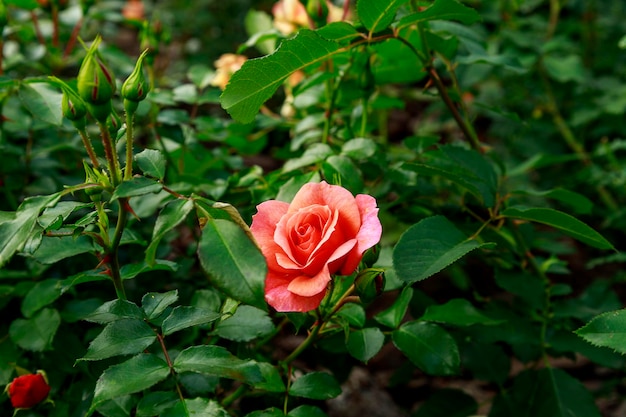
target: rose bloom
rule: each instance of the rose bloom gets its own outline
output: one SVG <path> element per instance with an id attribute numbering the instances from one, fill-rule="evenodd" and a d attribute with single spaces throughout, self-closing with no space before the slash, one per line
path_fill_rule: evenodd
<path id="1" fill-rule="evenodd" d="M 7 389 L 10 400 L 14 408 L 19 409 L 26 409 L 31 408 L 38 404 L 47 398 L 50 388 L 44 375 L 38 372 L 39 373 L 23 375 L 16 378 L 8 385 Z"/>
<path id="2" fill-rule="evenodd" d="M 280 0 L 272 7 L 272 13 L 274 17 L 274 27 L 284 35 L 292 34 L 302 27 L 307 28 L 311 28 L 311 23 L 305 5 L 298 0 Z M 331 2 L 327 0 L 328 13 L 327 22 L 329 23 L 343 20 L 344 16 L 343 8 L 336 6 Z"/>
<path id="3" fill-rule="evenodd" d="M 382 232 L 382 226 L 377 216 L 378 210 L 375 199 L 368 195 L 360 194 L 354 197 L 347 189 L 323 182 L 305 184 L 290 203 L 272 200 L 261 203 L 252 219 L 251 231 L 257 241 L 268 264 L 268 271 L 265 283 L 265 297 L 267 302 L 279 312 L 293 311 L 304 312 L 317 308 L 326 293 L 327 286 L 333 274 L 348 275 L 355 271 L 365 251 L 379 242 Z"/>
<path id="4" fill-rule="evenodd" d="M 143 20 L 145 17 L 145 8 L 142 0 L 127 0 L 126 4 L 123 6 L 122 13 L 123 17 L 128 20 Z"/>
<path id="5" fill-rule="evenodd" d="M 228 83 L 232 74 L 241 68 L 242 64 L 247 60 L 246 56 L 229 53 L 221 55 L 215 62 L 216 73 L 214 77 L 211 81 L 211 85 L 216 86 L 223 90 Z"/>

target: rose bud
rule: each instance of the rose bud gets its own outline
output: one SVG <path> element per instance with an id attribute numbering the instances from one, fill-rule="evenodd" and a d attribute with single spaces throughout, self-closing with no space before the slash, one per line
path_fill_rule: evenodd
<path id="1" fill-rule="evenodd" d="M 384 271 L 381 269 L 369 268 L 359 272 L 355 280 L 355 288 L 358 295 L 365 304 L 369 304 L 376 298 L 382 294 L 385 283 Z"/>
<path id="2" fill-rule="evenodd" d="M 14 408 L 19 409 L 26 409 L 31 408 L 45 400 L 48 396 L 50 389 L 47 379 L 43 371 L 39 371 L 35 374 L 28 374 L 17 377 L 8 385 L 6 390 L 8 393 L 11 402 Z"/>
<path id="3" fill-rule="evenodd" d="M 311 20 L 312 20 L 316 27 L 322 27 L 327 23 L 327 19 L 329 10 L 327 5 L 326 0 L 308 0 L 307 7 L 307 12 Z"/>
<path id="4" fill-rule="evenodd" d="M 124 106 L 126 111 L 132 113 L 136 110 L 137 104 L 146 98 L 150 88 L 149 83 L 148 83 L 144 74 L 143 65 L 144 60 L 148 52 L 147 48 L 139 57 L 133 71 L 126 80 L 122 86 L 121 90 L 121 94 L 124 99 Z"/>
<path id="5" fill-rule="evenodd" d="M 81 65 L 77 78 L 77 86 L 78 92 L 81 97 L 86 103 L 94 105 L 102 105 L 108 103 L 113 96 L 116 90 L 116 83 L 115 78 L 111 70 L 107 67 L 98 51 L 98 47 L 102 39 L 99 35 L 93 42 L 88 51 Z"/>

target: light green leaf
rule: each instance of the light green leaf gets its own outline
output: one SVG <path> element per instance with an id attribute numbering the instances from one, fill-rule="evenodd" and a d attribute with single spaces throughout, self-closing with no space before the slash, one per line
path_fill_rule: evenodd
<path id="1" fill-rule="evenodd" d="M 341 154 L 349 157 L 356 160 L 366 159 L 371 157 L 375 155 L 377 150 L 377 146 L 375 142 L 371 139 L 367 138 L 354 138 L 344 143 L 341 150 Z"/>
<path id="2" fill-rule="evenodd" d="M 166 160 L 160 150 L 146 149 L 135 155 L 134 159 L 141 170 L 145 175 L 156 178 L 160 180 L 164 178 L 166 166 Z"/>
<path id="3" fill-rule="evenodd" d="M 178 372 L 196 372 L 204 374 L 233 379 L 249 383 L 254 383 L 261 382 L 263 379 L 261 372 L 257 364 L 251 360 L 243 360 L 236 357 L 222 347 L 211 345 L 204 345 L 202 346 L 192 346 L 182 351 L 176 358 L 174 362 L 174 369 Z"/>
<path id="4" fill-rule="evenodd" d="M 235 73 L 220 98 L 222 106 L 237 122 L 248 123 L 253 121 L 262 104 L 271 97 L 282 83 L 294 72 L 324 61 L 341 51 L 338 43 L 327 40 L 310 30 L 301 30 L 295 37 L 282 42 L 280 46 L 273 54 L 260 58 L 246 61 L 240 70 Z"/>
<path id="5" fill-rule="evenodd" d="M 261 372 L 263 379 L 262 381 L 254 384 L 254 388 L 263 390 L 271 392 L 280 392 L 285 393 L 286 388 L 281 375 L 276 367 L 266 362 L 259 362 L 258 366 Z"/>
<path id="6" fill-rule="evenodd" d="M 356 29 L 353 25 L 347 22 L 343 21 L 337 22 L 332 22 L 316 30 L 317 34 L 326 39 L 344 44 L 344 43 L 348 43 L 354 39 L 362 36 Z"/>
<path id="7" fill-rule="evenodd" d="M 432 20 L 454 20 L 468 25 L 480 21 L 481 18 L 477 11 L 462 4 L 455 0 L 436 0 L 429 8 L 403 17 L 399 22 L 397 29 L 402 28 L 419 23 Z"/>
<path id="8" fill-rule="evenodd" d="M 94 396 L 89 412 L 92 413 L 94 409 L 107 400 L 141 391 L 150 387 L 163 380 L 168 376 L 170 371 L 165 361 L 154 355 L 150 354 L 140 354 L 122 363 L 110 367 L 101 375 L 96 384 Z"/>
<path id="9" fill-rule="evenodd" d="M 614 246 L 601 235 L 593 229 L 584 223 L 570 215 L 557 210 L 546 208 L 534 208 L 510 207 L 501 212 L 502 216 L 512 218 L 536 222 L 551 226 L 584 243 L 599 249 L 615 249 Z"/>
<path id="10" fill-rule="evenodd" d="M 431 323 L 412 321 L 404 324 L 397 330 L 392 333 L 392 339 L 395 346 L 407 356 L 411 362 L 428 374 L 433 375 L 453 375 L 459 373 L 460 363 L 460 358 L 457 345 L 453 338 L 443 329 L 437 325 Z"/>
<path id="11" fill-rule="evenodd" d="M 265 260 L 259 249 L 249 238 L 241 228 L 232 222 L 225 220 L 216 220 L 210 219 L 203 228 L 200 242 L 198 248 L 198 255 L 201 264 L 213 285 L 224 292 L 230 297 L 261 309 L 266 310 L 267 306 L 264 299 L 264 284 L 267 268 Z"/>
<path id="12" fill-rule="evenodd" d="M 483 246 L 476 241 L 468 238 L 443 216 L 434 216 L 422 220 L 408 229 L 401 237 L 394 249 L 393 254 L 394 268 L 398 277 L 403 281 L 411 283 L 425 279 L 447 267 L 471 251 Z"/>
<path id="13" fill-rule="evenodd" d="M 155 263 L 156 253 L 159 243 L 168 232 L 183 222 L 194 206 L 193 200 L 176 199 L 171 201 L 165 205 L 159 214 L 154 227 L 151 242 L 146 251 L 146 255 L 145 260 L 147 264 L 152 265 Z"/>
<path id="14" fill-rule="evenodd" d="M 251 306 L 241 305 L 237 309 L 233 315 L 220 322 L 216 327 L 215 332 L 219 337 L 230 340 L 241 342 L 247 342 L 256 338 L 261 337 L 270 333 L 274 330 L 274 325 L 267 312 Z"/>
<path id="15" fill-rule="evenodd" d="M 38 222 L 41 227 L 45 229 L 49 228 L 52 224 L 56 222 L 59 217 L 64 221 L 75 211 L 84 208 L 93 206 L 93 203 L 83 203 L 75 201 L 60 201 L 53 206 L 45 209 L 38 219 Z"/>
<path id="16" fill-rule="evenodd" d="M 91 322 L 102 324 L 106 324 L 115 321 L 125 319 L 132 319 L 143 320 L 145 316 L 142 310 L 135 304 L 129 301 L 125 300 L 116 299 L 103 304 L 94 311 L 85 317 L 84 320 Z"/>
<path id="17" fill-rule="evenodd" d="M 350 354 L 355 358 L 365 363 L 377 354 L 383 346 L 385 337 L 381 330 L 377 328 L 364 328 L 366 329 L 357 330 L 350 333 L 346 346 Z"/>
<path id="18" fill-rule="evenodd" d="M 437 305 L 429 306 L 420 320 L 431 321 L 460 326 L 468 326 L 476 324 L 489 325 L 494 325 L 502 323 L 504 321 L 493 319 L 485 315 L 477 309 L 466 299 L 454 299 L 442 305 Z"/>
<path id="19" fill-rule="evenodd" d="M 143 321 L 135 319 L 124 319 L 110 322 L 103 330 L 90 344 L 86 353 L 79 361 L 85 361 L 100 360 L 119 355 L 128 355 L 140 353 L 152 344 L 156 339 L 156 333 L 150 326 Z"/>
<path id="20" fill-rule="evenodd" d="M 194 326 L 212 322 L 220 318 L 221 314 L 195 307 L 189 306 L 176 306 L 164 320 L 162 324 L 162 330 L 164 335 L 168 335 L 183 329 Z"/>
<path id="21" fill-rule="evenodd" d="M 57 310 L 48 308 L 39 311 L 31 319 L 17 319 L 12 322 L 8 332 L 12 341 L 23 349 L 39 352 L 50 349 L 54 337 L 61 322 L 61 317 Z"/>
<path id="22" fill-rule="evenodd" d="M 289 389 L 289 394 L 293 396 L 321 400 L 325 400 L 337 397 L 342 392 L 340 385 L 333 376 L 325 372 L 310 372 L 300 377 L 293 382 Z"/>
<path id="23" fill-rule="evenodd" d="M 378 32 L 385 29 L 391 24 L 395 17 L 397 11 L 399 7 L 409 0 L 359 0 L 357 3 L 357 13 L 361 22 L 368 29 L 371 34 Z"/>
<path id="24" fill-rule="evenodd" d="M 17 210 L 13 219 L 0 223 L 0 269 L 11 258 L 16 251 L 21 250 L 28 239 L 31 233 L 37 224 L 37 220 L 41 211 L 48 206 L 53 206 L 60 197 L 62 193 L 57 193 L 47 196 L 39 196 L 26 198 L 20 205 Z"/>
<path id="25" fill-rule="evenodd" d="M 622 354 L 626 354 L 626 309 L 616 311 L 608 312 L 597 316 L 584 326 L 576 331 L 577 334 L 590 343 L 596 346 L 609 347 Z"/>
<path id="26" fill-rule="evenodd" d="M 145 294 L 142 298 L 142 307 L 149 321 L 156 318 L 169 306 L 178 300 L 178 290 L 172 290 L 165 293 L 160 293 L 152 292 Z"/>
<path id="27" fill-rule="evenodd" d="M 21 83 L 19 91 L 19 96 L 24 106 L 30 111 L 33 116 L 53 125 L 58 126 L 62 125 L 62 110 L 61 108 L 62 94 L 46 82 L 39 82 L 35 83 Z"/>
<path id="28" fill-rule="evenodd" d="M 135 177 L 130 180 L 124 181 L 115 189 L 111 198 L 111 202 L 119 198 L 126 198 L 139 196 L 158 192 L 162 190 L 163 186 L 154 180 L 146 177 Z"/>
<path id="29" fill-rule="evenodd" d="M 578 83 L 584 83 L 587 79 L 587 77 L 585 65 L 579 55 L 571 54 L 573 55 L 561 56 L 552 56 L 548 55 L 543 57 L 543 63 L 549 76 L 555 80 L 563 83 L 571 81 Z"/>

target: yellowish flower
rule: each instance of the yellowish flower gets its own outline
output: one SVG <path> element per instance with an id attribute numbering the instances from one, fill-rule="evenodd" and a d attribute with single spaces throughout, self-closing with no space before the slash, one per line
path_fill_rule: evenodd
<path id="1" fill-rule="evenodd" d="M 232 74 L 241 68 L 242 64 L 248 59 L 245 56 L 231 53 L 225 53 L 214 63 L 216 69 L 216 73 L 214 77 L 211 81 L 211 85 L 218 87 L 223 90 L 228 83 Z"/>

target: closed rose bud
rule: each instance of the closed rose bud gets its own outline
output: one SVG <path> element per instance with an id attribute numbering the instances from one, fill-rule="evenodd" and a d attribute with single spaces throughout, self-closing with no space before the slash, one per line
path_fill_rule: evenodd
<path id="1" fill-rule="evenodd" d="M 116 90 L 116 83 L 114 75 L 104 62 L 98 51 L 98 47 L 102 38 L 98 36 L 94 41 L 88 51 L 79 70 L 77 78 L 77 84 L 78 92 L 82 99 L 89 104 L 100 105 L 109 102 L 113 96 Z"/>
<path id="2" fill-rule="evenodd" d="M 50 392 L 50 388 L 45 375 L 42 371 L 37 371 L 39 373 L 23 375 L 16 378 L 8 385 L 7 390 L 12 406 L 17 409 L 26 409 L 31 408 L 45 400 Z"/>
<path id="3" fill-rule="evenodd" d="M 363 303 L 367 304 L 371 303 L 374 299 L 381 295 L 383 291 L 385 283 L 384 271 L 381 269 L 369 268 L 359 272 L 355 280 L 355 288 L 357 293 L 363 302 Z"/>
<path id="4" fill-rule="evenodd" d="M 319 27 L 323 26 L 327 23 L 327 19 L 329 10 L 327 5 L 326 0 L 308 0 L 307 5 L 307 12 L 309 16 L 315 25 L 315 27 Z"/>
<path id="5" fill-rule="evenodd" d="M 73 90 L 64 90 L 62 98 L 62 111 L 64 116 L 68 119 L 72 121 L 79 121 L 84 119 L 87 113 L 87 108 L 84 102 L 77 93 L 73 92 Z"/>
<path id="6" fill-rule="evenodd" d="M 143 65 L 144 60 L 149 50 L 145 50 L 139 57 L 133 71 L 126 80 L 122 86 L 121 90 L 121 94 L 124 99 L 124 106 L 127 112 L 135 112 L 138 103 L 146 98 L 150 89 L 149 84 L 144 74 Z"/>

